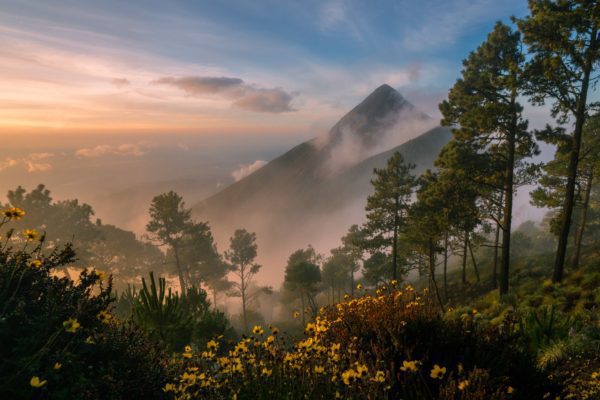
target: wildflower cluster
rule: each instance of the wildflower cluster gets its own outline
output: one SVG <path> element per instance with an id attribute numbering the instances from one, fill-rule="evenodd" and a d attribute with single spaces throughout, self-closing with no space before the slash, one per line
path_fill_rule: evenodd
<path id="1" fill-rule="evenodd" d="M 487 350 L 478 333 L 463 329 L 461 320 L 452 325 L 443 320 L 425 292 L 417 292 L 411 286 L 399 287 L 397 283 L 374 289 L 360 298 L 349 298 L 343 302 L 320 310 L 319 315 L 305 326 L 304 337 L 287 343 L 274 327 L 255 326 L 250 335 L 231 347 L 213 340 L 203 350 L 186 347 L 181 356 L 184 368 L 178 380 L 165 385 L 164 391 L 176 399 L 203 398 L 342 398 L 440 398 L 444 392 L 444 398 L 511 398 L 522 382 L 508 375 L 507 370 L 486 369 L 486 360 L 476 359 L 476 347 L 481 350 L 484 358 Z M 445 335 L 458 338 L 453 344 Z"/>

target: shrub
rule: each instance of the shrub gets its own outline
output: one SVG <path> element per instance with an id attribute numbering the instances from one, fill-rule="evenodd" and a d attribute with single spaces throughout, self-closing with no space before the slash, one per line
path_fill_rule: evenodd
<path id="1" fill-rule="evenodd" d="M 113 319 L 110 309 L 113 299 L 111 295 L 111 278 L 106 279 L 100 271 L 88 269 L 82 271 L 76 283 L 66 277 L 58 277 L 52 271 L 65 267 L 75 261 L 75 254 L 69 245 L 46 254 L 42 254 L 42 241 L 30 231 L 31 235 L 25 242 L 17 242 L 18 249 L 8 247 L 9 239 L 0 249 L 0 398 L 15 399 L 45 398 L 64 399 L 81 399 L 162 398 L 164 393 L 160 389 L 169 375 L 163 352 L 137 328 L 129 324 L 122 325 Z"/>

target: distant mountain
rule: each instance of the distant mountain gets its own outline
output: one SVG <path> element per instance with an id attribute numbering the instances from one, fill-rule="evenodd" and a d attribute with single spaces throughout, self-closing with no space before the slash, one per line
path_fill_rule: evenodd
<path id="1" fill-rule="evenodd" d="M 339 237 L 353 224 L 363 221 L 366 198 L 371 191 L 370 181 L 374 168 L 383 166 L 394 151 L 400 151 L 408 161 L 418 165 L 417 173 L 431 167 L 441 148 L 450 138 L 449 129 L 433 128 L 434 122 L 418 110 L 389 85 L 382 85 L 336 123 L 328 134 L 300 144 L 253 173 L 194 206 L 193 211 L 196 217 L 210 222 L 221 250 L 228 246 L 228 238 L 238 227 L 257 232 L 260 258 L 274 284 L 280 281 L 287 256 L 293 251 L 310 243 L 322 252 L 338 245 Z"/>

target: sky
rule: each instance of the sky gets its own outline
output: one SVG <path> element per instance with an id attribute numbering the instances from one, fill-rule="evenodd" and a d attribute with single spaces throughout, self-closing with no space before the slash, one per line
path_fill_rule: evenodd
<path id="1" fill-rule="evenodd" d="M 496 21 L 526 13 L 526 2 L 521 0 L 429 0 L 425 1 L 275 0 L 246 1 L 120 0 L 87 1 L 83 0 L 0 0 L 0 135 L 41 134 L 49 135 L 148 134 L 241 135 L 250 139 L 261 136 L 306 138 L 328 128 L 349 108 L 382 83 L 389 83 L 424 111 L 436 116 L 438 104 L 460 72 L 461 60 L 483 40 Z"/>

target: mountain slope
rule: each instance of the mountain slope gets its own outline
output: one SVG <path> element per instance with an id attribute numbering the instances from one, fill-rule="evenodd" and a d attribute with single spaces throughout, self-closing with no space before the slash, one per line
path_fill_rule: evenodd
<path id="1" fill-rule="evenodd" d="M 238 227 L 257 232 L 260 260 L 273 283 L 280 280 L 287 257 L 291 252 L 310 243 L 323 253 L 338 244 L 339 238 L 351 224 L 363 221 L 366 197 L 371 192 L 370 181 L 374 167 L 383 167 L 393 151 L 400 151 L 408 161 L 417 164 L 419 171 L 430 168 L 440 149 L 450 138 L 449 130 L 441 128 L 425 129 L 433 125 L 431 119 L 419 112 L 395 90 L 387 85 L 382 85 L 332 127 L 327 135 L 300 144 L 253 173 L 193 207 L 194 216 L 209 221 L 221 250 L 228 246 L 228 238 Z"/>

